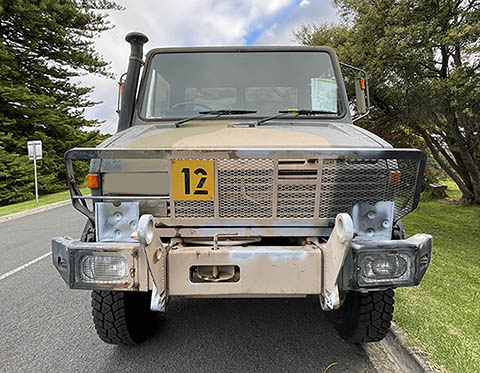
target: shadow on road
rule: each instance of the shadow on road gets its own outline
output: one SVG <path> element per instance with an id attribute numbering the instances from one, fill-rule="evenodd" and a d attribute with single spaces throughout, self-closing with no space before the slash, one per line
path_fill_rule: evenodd
<path id="1" fill-rule="evenodd" d="M 361 346 L 345 343 L 339 338 L 321 310 L 317 299 L 313 298 L 303 299 L 186 299 L 178 298 L 172 300 L 169 307 L 167 320 L 150 340 L 138 347 L 113 347 L 110 364 L 104 368 L 108 370 L 114 367 L 131 368 L 148 371 L 154 370 L 183 371 L 311 371 L 322 372 L 331 362 L 338 362 L 327 372 L 361 372 L 374 370 Z"/>

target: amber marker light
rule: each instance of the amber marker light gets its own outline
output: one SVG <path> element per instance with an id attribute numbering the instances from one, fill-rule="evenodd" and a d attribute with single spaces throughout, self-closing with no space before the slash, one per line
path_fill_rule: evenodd
<path id="1" fill-rule="evenodd" d="M 87 185 L 89 189 L 98 189 L 99 187 L 99 178 L 98 174 L 88 174 L 87 177 Z"/>
<path id="2" fill-rule="evenodd" d="M 401 175 L 400 171 L 391 171 L 390 178 L 390 184 L 393 186 L 398 186 L 400 183 L 401 179 Z"/>
<path id="3" fill-rule="evenodd" d="M 365 91 L 364 90 L 366 89 L 365 80 L 361 78 L 360 80 L 359 78 L 359 82 L 361 90 Z"/>

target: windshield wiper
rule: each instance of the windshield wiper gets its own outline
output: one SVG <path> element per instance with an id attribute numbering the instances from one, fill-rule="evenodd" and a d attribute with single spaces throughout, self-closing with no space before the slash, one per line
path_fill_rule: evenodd
<path id="1" fill-rule="evenodd" d="M 195 119 L 201 118 L 208 115 L 214 115 L 217 117 L 227 115 L 235 115 L 252 114 L 257 113 L 257 111 L 251 110 L 229 110 L 224 109 L 220 110 L 201 111 L 198 115 L 184 119 L 175 122 L 175 127 L 179 127 L 182 124 Z"/>
<path id="2" fill-rule="evenodd" d="M 283 110 L 279 111 L 280 114 L 261 119 L 256 122 L 256 125 L 261 125 L 261 124 L 271 120 L 287 116 L 291 114 L 294 114 L 298 116 L 302 115 L 303 116 L 310 116 L 320 114 L 337 114 L 337 112 L 326 111 L 318 110 L 302 109 L 298 109 L 296 110 Z"/>

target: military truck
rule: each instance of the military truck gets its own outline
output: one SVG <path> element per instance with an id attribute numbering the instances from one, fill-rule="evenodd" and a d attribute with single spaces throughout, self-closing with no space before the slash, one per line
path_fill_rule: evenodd
<path id="1" fill-rule="evenodd" d="M 138 344 L 144 341 L 165 318 L 170 297 L 318 297 L 321 309 L 328 312 L 338 332 L 346 341 L 361 343 L 381 340 L 389 329 L 393 311 L 394 288 L 419 284 L 431 261 L 432 236 L 418 233 L 407 239 L 401 219 L 417 207 L 426 159 L 424 152 L 414 149 L 395 149 L 383 139 L 352 123 L 369 111 L 368 83 L 361 69 L 348 82 L 355 92 L 350 102 L 335 51 L 326 47 L 274 46 L 160 48 L 151 50 L 143 61 L 143 46 L 149 39 L 139 32 L 125 36 L 132 50 L 125 79 L 121 81 L 118 132 L 96 148 L 73 148 L 65 154 L 66 172 L 73 206 L 87 218 L 80 239 L 57 237 L 52 240 L 52 262 L 70 288 L 92 290 L 92 316 L 100 339 L 111 344 Z M 75 177 L 74 164 L 77 160 L 91 161 L 87 179 L 91 194 L 82 196 Z"/>

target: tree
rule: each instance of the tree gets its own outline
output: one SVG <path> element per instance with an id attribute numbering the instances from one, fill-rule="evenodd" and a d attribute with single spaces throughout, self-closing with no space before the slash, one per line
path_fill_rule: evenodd
<path id="1" fill-rule="evenodd" d="M 109 76 L 108 65 L 93 47 L 93 39 L 102 32 L 111 28 L 105 10 L 118 9 L 116 4 L 109 0 L 0 0 L 0 107 L 0 205 L 32 198 L 33 182 L 33 164 L 27 158 L 26 144 L 28 140 L 39 139 L 43 141 L 44 160 L 40 162 L 39 193 L 47 193 L 65 188 L 65 174 L 63 164 L 63 153 L 73 146 L 95 146 L 102 138 L 97 131 L 83 130 L 99 123 L 94 120 L 86 120 L 83 116 L 85 108 L 95 105 L 88 97 L 93 89 L 74 82 L 73 78 L 92 73 Z"/>
<path id="2" fill-rule="evenodd" d="M 471 203 L 480 203 L 480 2 L 476 0 L 424 0 L 420 1 L 404 0 L 338 0 L 334 3 L 341 10 L 342 26 L 316 25 L 304 26 L 296 32 L 296 38 L 301 44 L 312 45 L 327 44 L 337 49 L 341 60 L 363 68 L 369 72 L 373 109 L 369 117 L 361 124 L 378 132 L 384 131 L 399 135 L 399 139 L 416 141 L 420 138 L 436 160 L 445 171 L 457 184 L 462 192 L 463 199 Z"/>

